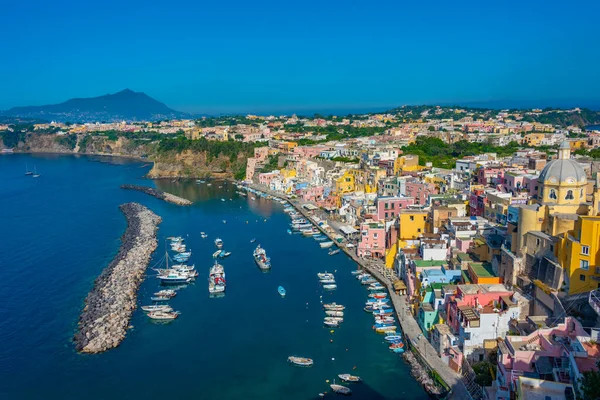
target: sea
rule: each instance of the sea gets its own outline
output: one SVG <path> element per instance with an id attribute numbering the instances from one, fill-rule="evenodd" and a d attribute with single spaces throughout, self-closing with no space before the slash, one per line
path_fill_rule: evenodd
<path id="1" fill-rule="evenodd" d="M 428 399 L 424 389 L 415 381 L 402 357 L 389 351 L 382 337 L 372 330 L 373 317 L 362 310 L 368 293 L 350 273 L 357 265 L 341 253 L 331 257 L 313 239 L 287 233 L 290 221 L 281 204 L 265 199 L 253 199 L 238 195 L 231 183 L 215 181 L 210 186 L 193 181 L 150 180 L 143 178 L 152 165 L 127 159 L 91 156 L 6 154 L 0 157 L 0 399 L 9 399 L 259 399 L 300 399 L 334 398 L 328 384 L 340 382 L 337 374 L 348 373 L 362 377 L 363 383 L 349 384 L 356 399 Z M 190 260 L 200 273 L 195 283 L 180 288 L 170 303 L 182 315 L 170 324 L 152 322 L 138 309 L 134 312 L 127 336 L 119 347 L 97 355 L 77 354 L 72 340 L 84 301 L 95 280 L 116 254 L 127 222 L 117 207 L 126 202 L 141 202 L 163 218 L 158 230 L 159 244 L 138 294 L 138 306 L 150 304 L 150 296 L 160 288 L 152 267 L 158 265 L 166 252 L 166 237 L 183 235 L 193 254 Z M 222 261 L 227 275 L 227 292 L 223 298 L 210 298 L 206 282 L 218 236 L 232 254 Z M 125 183 L 153 186 L 195 201 L 191 207 L 179 207 L 139 192 L 119 189 Z M 321 302 L 334 302 L 347 306 L 342 326 L 337 329 L 324 328 Z M 273 267 L 269 273 L 260 272 L 251 254 L 258 243 L 268 251 Z M 320 287 L 316 273 L 322 271 L 335 272 L 338 290 L 327 292 Z M 313 368 L 294 367 L 286 362 L 289 355 L 314 358 Z M 26 168 L 38 171 L 39 179 L 24 175 Z M 276 290 L 281 284 L 288 293 L 283 299 Z M 208 239 L 201 239 L 200 231 L 208 233 Z"/>

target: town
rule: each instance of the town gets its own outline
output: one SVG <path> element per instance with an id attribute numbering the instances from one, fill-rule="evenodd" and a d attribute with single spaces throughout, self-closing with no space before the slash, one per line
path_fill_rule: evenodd
<path id="1" fill-rule="evenodd" d="M 375 264 L 393 281 L 396 292 L 405 298 L 410 314 L 442 363 L 458 375 L 473 398 L 506 399 L 522 398 L 523 391 L 534 392 L 542 398 L 588 398 L 589 380 L 597 378 L 600 355 L 600 241 L 600 185 L 598 152 L 600 132 L 569 121 L 580 121 L 587 110 L 485 110 L 426 106 L 402 107 L 380 114 L 305 117 L 269 116 L 219 117 L 153 122 L 89 123 L 39 123 L 28 134 L 45 133 L 70 143 L 70 149 L 78 148 L 88 135 L 135 137 L 138 141 L 241 142 L 253 146 L 238 181 L 292 200 L 320 219 L 322 227 L 338 236 L 357 257 Z M 3 125 L 0 131 L 13 132 L 12 125 Z"/>

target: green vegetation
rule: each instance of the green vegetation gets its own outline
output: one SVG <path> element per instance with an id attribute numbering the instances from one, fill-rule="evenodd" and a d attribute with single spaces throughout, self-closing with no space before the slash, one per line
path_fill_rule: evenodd
<path id="1" fill-rule="evenodd" d="M 574 154 L 589 157 L 593 159 L 600 159 L 600 148 L 597 148 L 593 149 L 579 149 L 574 152 Z"/>
<path id="2" fill-rule="evenodd" d="M 71 150 L 75 148 L 77 141 L 77 135 L 73 134 L 69 134 L 71 135 L 67 135 L 59 136 L 56 140 L 57 143 Z"/>
<path id="3" fill-rule="evenodd" d="M 24 141 L 27 133 L 33 129 L 33 125 L 21 125 L 17 124 L 12 126 L 13 131 L 12 132 L 8 130 L 0 131 L 0 138 L 4 144 L 5 147 L 9 148 L 13 148 L 17 146 L 20 141 Z"/>
<path id="4" fill-rule="evenodd" d="M 434 167 L 443 168 L 454 168 L 456 160 L 466 156 L 471 156 L 484 153 L 495 153 L 501 156 L 505 156 L 513 154 L 519 147 L 518 143 L 512 142 L 505 146 L 496 146 L 486 143 L 470 142 L 462 140 L 452 144 L 446 144 L 440 138 L 426 137 L 418 137 L 415 143 L 402 148 L 404 154 L 409 154 L 418 155 L 420 165 L 424 165 L 430 161 Z"/>
<path id="5" fill-rule="evenodd" d="M 472 365 L 473 370 L 476 375 L 475 382 L 481 386 L 491 386 L 493 379 L 492 372 L 497 367 L 489 361 L 482 361 Z"/>
<path id="6" fill-rule="evenodd" d="M 581 389 L 580 398 L 587 399 L 593 399 L 595 400 L 600 399 L 600 372 L 598 369 L 600 369 L 600 361 L 596 363 L 597 369 L 589 371 L 583 372 L 581 380 Z"/>
<path id="7" fill-rule="evenodd" d="M 338 162 L 351 163 L 359 163 L 359 159 L 357 158 L 353 158 L 337 156 L 339 157 L 333 157 L 332 161 Z"/>
<path id="8" fill-rule="evenodd" d="M 274 170 L 278 169 L 278 161 L 279 157 L 276 155 L 270 155 L 266 164 L 261 168 L 259 172 L 261 173 L 270 172 Z"/>

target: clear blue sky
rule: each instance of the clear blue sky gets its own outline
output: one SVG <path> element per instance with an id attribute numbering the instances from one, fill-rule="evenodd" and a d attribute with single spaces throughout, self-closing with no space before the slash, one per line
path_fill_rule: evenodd
<path id="1" fill-rule="evenodd" d="M 90 97 L 126 89 L 142 91 L 178 110 L 211 113 L 303 110 L 368 109 L 397 105 L 431 103 L 518 102 L 545 105 L 571 102 L 600 105 L 600 1 L 399 1 L 312 0 L 304 1 L 185 1 L 171 0 L 155 5 L 146 0 L 54 1 L 7 0 L 1 5 L 0 44 L 0 108 L 60 102 L 72 97 Z"/>

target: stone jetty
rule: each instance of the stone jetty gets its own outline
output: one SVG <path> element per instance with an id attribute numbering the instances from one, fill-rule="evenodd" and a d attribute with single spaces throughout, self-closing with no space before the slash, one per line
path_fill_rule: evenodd
<path id="1" fill-rule="evenodd" d="M 127 203 L 119 206 L 127 220 L 128 226 L 122 238 L 122 244 L 118 253 L 96 280 L 93 288 L 85 300 L 85 305 L 79 320 L 78 331 L 74 338 L 77 351 L 88 353 L 99 353 L 118 346 L 125 337 L 131 316 L 136 306 L 137 291 L 144 277 L 146 269 L 152 254 L 157 247 L 156 231 L 162 219 L 147 208 L 137 203 Z"/>
<path id="2" fill-rule="evenodd" d="M 191 201 L 157 189 L 149 187 L 137 185 L 123 184 L 125 185 L 121 185 L 121 189 L 131 190 L 135 190 L 140 191 L 155 197 L 164 201 L 179 205 L 186 206 L 193 204 Z"/>

